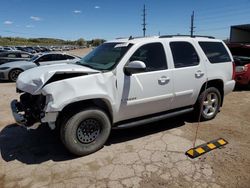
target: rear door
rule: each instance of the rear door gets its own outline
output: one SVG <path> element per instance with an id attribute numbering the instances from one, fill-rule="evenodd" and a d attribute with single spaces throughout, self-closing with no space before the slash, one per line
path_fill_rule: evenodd
<path id="1" fill-rule="evenodd" d="M 173 76 L 174 82 L 174 96 L 175 94 L 174 101 L 172 107 L 174 108 L 178 108 L 193 105 L 196 101 L 203 83 L 205 83 L 206 79 L 206 72 L 204 63 L 202 58 L 198 54 L 193 43 L 189 41 L 174 41 L 169 43 L 169 46 L 172 53 L 172 59 L 174 66 Z"/>

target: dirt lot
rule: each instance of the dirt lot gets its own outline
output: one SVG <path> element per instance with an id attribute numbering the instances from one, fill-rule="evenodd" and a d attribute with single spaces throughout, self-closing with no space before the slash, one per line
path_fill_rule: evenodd
<path id="1" fill-rule="evenodd" d="M 85 157 L 78 158 L 69 154 L 61 144 L 59 139 L 46 127 L 41 127 L 38 129 L 29 131 L 15 124 L 10 111 L 9 104 L 11 100 L 18 97 L 15 91 L 15 84 L 6 82 L 2 82 L 0 86 L 0 149 L 1 153 L 0 164 L 0 187 L 112 187 L 116 188 L 123 187 L 211 187 L 216 188 L 220 187 L 245 188 L 250 187 L 250 91 L 236 91 L 226 96 L 223 108 L 216 118 L 211 121 L 201 123 L 199 127 L 197 144 L 203 143 L 221 137 L 227 140 L 229 144 L 220 149 L 214 150 L 196 159 L 190 159 L 184 154 L 186 150 L 192 147 L 197 123 L 190 121 L 188 115 L 134 128 L 123 130 L 116 130 L 112 131 L 110 138 L 104 147 L 100 151 Z M 79 55 L 83 55 L 84 51 L 75 51 Z"/>

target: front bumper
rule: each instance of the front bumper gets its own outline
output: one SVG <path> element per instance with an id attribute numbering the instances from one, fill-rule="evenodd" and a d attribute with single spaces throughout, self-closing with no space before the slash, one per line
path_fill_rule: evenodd
<path id="1" fill-rule="evenodd" d="M 55 124 L 56 118 L 57 120 L 58 112 L 54 112 L 46 113 L 43 114 L 45 115 L 38 120 L 31 119 L 29 115 L 25 114 L 25 111 L 23 111 L 22 104 L 16 100 L 13 100 L 10 105 L 11 106 L 12 114 L 14 118 L 16 123 L 19 125 L 24 126 L 28 128 L 36 127 L 43 123 Z"/>
<path id="2" fill-rule="evenodd" d="M 5 71 L 6 72 L 0 71 L 0 80 L 8 80 L 8 73 Z"/>
<path id="3" fill-rule="evenodd" d="M 13 100 L 11 103 L 11 106 L 12 114 L 17 124 L 20 125 L 26 126 L 27 122 L 27 120 L 24 115 L 25 114 L 21 114 L 19 111 L 19 109 L 18 104 L 19 104 L 17 100 Z"/>

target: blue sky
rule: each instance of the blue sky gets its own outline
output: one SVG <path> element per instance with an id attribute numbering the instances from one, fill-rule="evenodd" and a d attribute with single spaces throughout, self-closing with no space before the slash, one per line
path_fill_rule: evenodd
<path id="1" fill-rule="evenodd" d="M 142 13 L 143 5 L 146 4 L 147 14 L 147 28 L 146 35 L 171 34 L 189 34 L 190 28 L 190 17 L 193 10 L 195 11 L 195 34 L 200 35 L 210 35 L 218 38 L 225 39 L 229 37 L 231 25 L 250 24 L 250 0 L 176 0 L 172 1 L 162 0 L 128 0 L 126 1 L 118 0 L 27 0 L 6 0 L 1 1 L 0 12 L 0 36 L 15 36 L 31 38 L 40 37 L 48 37 L 59 38 L 69 40 L 74 40 L 81 38 L 88 40 L 95 38 L 102 38 L 108 40 L 119 37 L 138 36 L 142 36 Z"/>

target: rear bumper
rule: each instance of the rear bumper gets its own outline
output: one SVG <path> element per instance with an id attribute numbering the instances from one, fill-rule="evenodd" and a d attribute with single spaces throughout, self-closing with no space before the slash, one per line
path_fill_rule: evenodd
<path id="1" fill-rule="evenodd" d="M 237 84 L 243 85 L 247 85 L 250 81 L 250 77 L 248 77 L 248 76 L 244 74 L 241 74 L 237 75 L 237 73 L 235 79 Z"/>
<path id="2" fill-rule="evenodd" d="M 231 92 L 232 92 L 235 86 L 235 80 L 231 80 L 227 82 L 226 82 L 224 86 L 224 95 L 226 95 Z"/>

